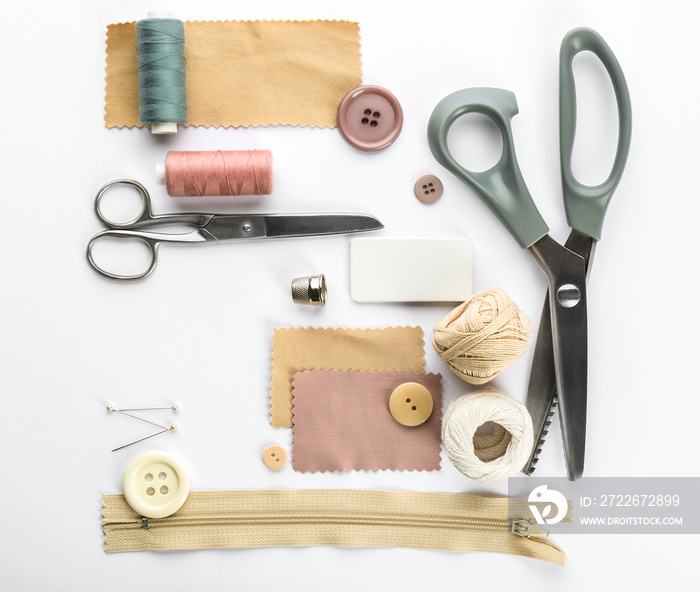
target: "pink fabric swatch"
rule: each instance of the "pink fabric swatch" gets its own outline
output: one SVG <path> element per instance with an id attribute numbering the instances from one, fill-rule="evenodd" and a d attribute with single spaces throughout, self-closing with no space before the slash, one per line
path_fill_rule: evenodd
<path id="1" fill-rule="evenodd" d="M 440 439 L 442 407 L 441 375 L 400 371 L 368 372 L 325 370 L 313 370 L 296 373 L 293 380 L 293 436 L 292 457 L 294 470 L 304 472 L 364 470 L 440 470 Z M 434 407 L 431 417 L 422 425 L 411 427 L 400 425 L 389 412 L 389 398 L 395 387 L 407 382 L 416 382 L 426 387 L 433 397 Z"/>

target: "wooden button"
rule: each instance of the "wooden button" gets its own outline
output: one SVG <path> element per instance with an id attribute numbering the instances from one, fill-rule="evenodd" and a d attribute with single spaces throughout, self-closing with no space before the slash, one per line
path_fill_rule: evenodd
<path id="1" fill-rule="evenodd" d="M 280 446 L 274 445 L 266 449 L 263 454 L 263 461 L 266 466 L 272 470 L 279 470 L 285 466 L 288 456 L 286 450 Z"/>
<path id="2" fill-rule="evenodd" d="M 405 426 L 417 426 L 422 424 L 431 416 L 433 409 L 433 399 L 428 389 L 419 383 L 409 382 L 399 386 L 392 392 L 389 402 L 389 408 L 392 415 L 396 421 Z"/>

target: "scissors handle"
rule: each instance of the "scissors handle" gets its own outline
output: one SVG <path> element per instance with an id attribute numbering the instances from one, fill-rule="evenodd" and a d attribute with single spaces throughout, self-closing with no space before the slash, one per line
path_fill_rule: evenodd
<path id="1" fill-rule="evenodd" d="M 156 267 L 158 259 L 158 249 L 161 241 L 157 238 L 149 236 L 145 233 L 137 231 L 121 230 L 106 230 L 95 235 L 89 242 L 87 248 L 87 258 L 90 264 L 99 274 L 110 279 L 122 281 L 133 281 L 142 279 L 150 275 Z M 151 262 L 144 271 L 133 275 L 126 275 L 110 272 L 99 266 L 93 256 L 93 248 L 96 243 L 105 238 L 124 239 L 132 239 L 140 241 L 146 245 L 151 253 Z"/>
<path id="2" fill-rule="evenodd" d="M 630 149 L 631 129 L 631 106 L 629 90 L 622 70 L 618 61 L 610 48 L 598 33 L 591 29 L 579 28 L 571 31 L 563 39 L 560 52 L 560 135 L 561 169 L 564 198 L 568 222 L 571 227 L 597 240 L 601 237 L 603 221 L 610 200 L 622 176 Z M 617 103 L 619 124 L 617 150 L 609 177 L 601 184 L 596 186 L 586 186 L 575 179 L 572 169 L 572 157 L 576 126 L 576 93 L 573 72 L 573 58 L 582 51 L 590 51 L 600 60 L 610 76 Z"/>
<path id="3" fill-rule="evenodd" d="M 152 212 L 150 195 L 145 187 L 137 181 L 128 179 L 118 179 L 105 184 L 97 193 L 94 204 L 95 213 L 98 218 L 107 228 L 115 230 L 132 230 L 157 226 L 181 224 L 189 224 L 199 227 L 203 226 L 212 219 L 212 215 L 199 213 L 155 215 Z M 116 222 L 110 219 L 102 212 L 101 205 L 104 195 L 111 189 L 122 184 L 135 188 L 141 196 L 142 204 L 140 212 L 134 219 L 124 222 Z"/>
<path id="4" fill-rule="evenodd" d="M 549 232 L 548 227 L 535 205 L 522 177 L 515 152 L 510 121 L 518 111 L 515 95 L 510 91 L 492 88 L 470 88 L 455 92 L 439 102 L 431 115 L 428 126 L 428 141 L 432 152 L 437 161 L 458 177 L 473 187 L 523 248 L 528 248 Z M 461 116 L 469 113 L 479 113 L 487 116 L 495 122 L 502 134 L 503 148 L 500 160 L 491 168 L 482 172 L 471 172 L 457 162 L 448 149 L 447 138 L 450 127 Z"/>
<path id="5" fill-rule="evenodd" d="M 105 277 L 116 280 L 127 281 L 142 279 L 150 275 L 156 266 L 158 258 L 158 250 L 161 243 L 185 243 L 189 244 L 202 243 L 216 239 L 206 236 L 199 228 L 188 233 L 178 234 L 169 234 L 150 232 L 146 230 L 116 229 L 108 229 L 97 234 L 88 242 L 87 257 L 90 264 L 96 271 Z M 148 267 L 143 272 L 133 275 L 125 275 L 109 272 L 97 264 L 93 256 L 93 249 L 95 244 L 104 239 L 130 240 L 136 240 L 145 244 L 151 252 L 151 261 Z"/>

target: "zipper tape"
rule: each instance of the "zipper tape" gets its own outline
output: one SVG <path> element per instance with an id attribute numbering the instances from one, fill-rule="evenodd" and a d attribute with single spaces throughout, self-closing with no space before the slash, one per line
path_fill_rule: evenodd
<path id="1" fill-rule="evenodd" d="M 465 494 L 355 490 L 244 490 L 240 491 L 192 491 L 181 509 L 167 518 L 145 519 L 130 508 L 121 494 L 106 494 L 103 498 L 103 526 L 105 553 L 223 548 L 325 546 L 404 548 L 502 553 L 533 558 L 564 565 L 567 557 L 560 548 L 545 539 L 546 534 L 526 520 L 509 520 L 509 497 L 484 497 Z M 522 502 L 522 516 L 528 516 L 527 501 L 510 498 L 510 512 Z"/>

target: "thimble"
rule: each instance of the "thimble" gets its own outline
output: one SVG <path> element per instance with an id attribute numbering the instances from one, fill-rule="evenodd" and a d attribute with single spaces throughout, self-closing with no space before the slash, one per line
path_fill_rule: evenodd
<path id="1" fill-rule="evenodd" d="M 326 284 L 324 274 L 317 276 L 306 276 L 293 279 L 291 285 L 292 296 L 294 303 L 309 305 L 325 305 L 326 297 Z"/>

